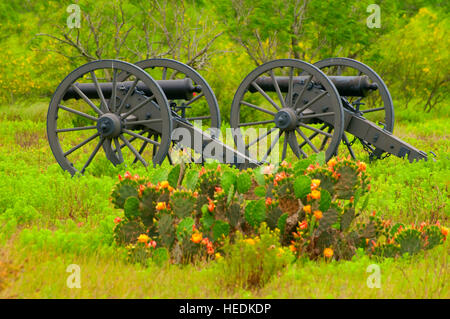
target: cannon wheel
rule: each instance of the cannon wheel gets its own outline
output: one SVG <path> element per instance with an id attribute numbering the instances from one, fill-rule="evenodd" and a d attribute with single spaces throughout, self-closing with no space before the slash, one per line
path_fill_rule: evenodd
<path id="1" fill-rule="evenodd" d="M 159 146 L 152 159 L 154 164 L 160 164 L 166 156 L 171 142 L 172 118 L 168 102 L 159 85 L 142 69 L 130 63 L 116 60 L 98 60 L 86 64 L 76 69 L 67 76 L 60 84 L 53 95 L 47 115 L 47 134 L 51 149 L 60 166 L 72 174 L 79 173 L 83 174 L 99 151 L 100 147 L 111 148 L 112 142 L 117 147 L 122 142 L 143 165 L 148 166 L 147 162 L 130 143 L 125 134 Z M 145 97 L 140 107 L 145 104 L 151 105 L 160 116 L 162 123 L 160 133 L 162 138 L 159 142 L 127 129 L 125 118 L 133 114 L 137 109 L 130 110 L 127 115 L 118 114 L 126 100 L 118 102 L 116 98 L 106 100 L 99 86 L 100 82 L 112 82 L 112 96 L 116 96 L 119 89 L 117 85 L 118 74 L 126 72 L 129 80 L 141 81 L 151 90 L 152 94 L 150 98 Z M 74 85 L 89 82 L 95 85 L 99 94 L 99 100 L 90 99 Z M 70 88 L 78 92 L 80 99 L 76 101 L 63 101 L 63 97 Z M 118 160 L 112 164 L 124 162 L 124 157 L 121 146 L 117 152 Z M 88 151 L 88 144 L 94 140 L 98 141 L 92 152 Z M 141 123 L 145 125 L 149 123 Z"/>
<path id="2" fill-rule="evenodd" d="M 283 140 L 281 160 L 285 159 L 287 155 L 288 144 L 298 158 L 305 157 L 325 150 L 326 160 L 332 157 L 336 152 L 342 137 L 344 116 L 340 97 L 334 85 L 326 75 L 318 68 L 308 63 L 293 59 L 281 59 L 268 62 L 253 70 L 241 83 L 234 97 L 231 109 L 231 128 L 239 129 L 235 134 L 234 140 L 238 149 L 243 145 L 248 156 L 251 147 L 271 136 L 271 144 L 259 162 L 265 162 L 277 144 Z M 240 127 L 255 128 L 260 127 L 265 125 L 266 131 L 261 134 L 257 133 L 257 137 L 246 143 Z M 271 76 L 276 92 L 265 92 L 256 82 L 257 78 Z M 324 123 L 306 124 L 312 119 L 319 116 L 327 116 L 333 127 L 333 133 L 324 130 Z M 289 76 L 289 86 L 288 91 L 284 96 L 274 78 L 280 76 Z M 303 87 L 300 92 L 294 93 L 294 87 L 300 84 L 295 82 L 294 77 L 301 74 L 309 77 L 307 83 L 302 83 Z M 320 144 L 314 144 L 311 140 L 310 133 L 323 137 Z M 255 101 L 249 90 L 252 86 L 261 96 L 259 101 Z M 255 119 L 251 122 L 243 122 L 245 113 L 247 117 Z M 313 88 L 313 83 L 320 83 L 324 89 Z M 310 109 L 317 106 L 320 111 L 311 113 Z M 310 98 L 308 102 L 305 99 L 308 94 Z M 278 161 L 279 157 L 271 160 Z"/>
<path id="3" fill-rule="evenodd" d="M 192 80 L 194 85 L 201 87 L 201 93 L 194 96 L 189 100 L 176 101 L 191 108 L 186 108 L 182 117 L 189 121 L 195 121 L 199 120 L 206 123 L 203 128 L 207 127 L 212 128 L 210 134 L 214 136 L 218 134 L 220 128 L 221 122 L 220 112 L 217 100 L 213 91 L 207 82 L 198 72 L 188 65 L 172 59 L 160 58 L 141 60 L 134 64 L 139 67 L 151 75 L 153 79 L 158 80 L 181 79 L 188 78 Z M 206 103 L 209 110 L 209 115 L 199 116 L 195 115 L 195 105 L 201 103 L 203 99 Z M 144 140 L 138 152 L 142 153 L 148 144 Z M 109 158 L 114 153 L 109 149 L 104 149 Z M 170 155 L 170 149 L 167 158 L 172 165 L 172 159 Z M 156 139 L 161 138 L 156 134 L 152 136 Z M 172 109 L 172 113 L 177 111 Z M 192 157 L 190 161 L 195 161 Z M 170 106 L 171 101 L 168 102 Z M 133 161 L 136 162 L 137 158 Z"/>
<path id="4" fill-rule="evenodd" d="M 356 110 L 360 115 L 365 117 L 369 120 L 375 119 L 376 117 L 384 119 L 384 123 L 380 123 L 386 131 L 393 132 L 394 124 L 394 109 L 392 99 L 386 84 L 376 72 L 366 65 L 358 61 L 347 58 L 328 58 L 314 63 L 314 65 L 323 71 L 327 76 L 336 75 L 340 75 L 344 72 L 349 72 L 353 73 L 344 75 L 366 75 L 372 83 L 376 83 L 378 87 L 378 96 L 373 96 L 376 94 L 373 90 L 368 96 L 372 98 L 377 97 L 381 98 L 382 105 L 375 107 L 369 106 L 361 101 L 365 99 L 366 97 L 356 99 L 353 97 L 344 97 Z M 343 141 L 347 148 L 351 156 L 355 159 L 355 155 L 351 146 L 357 138 L 353 138 L 350 142 L 349 134 L 344 132 L 343 135 Z M 366 149 L 379 158 L 384 151 L 373 147 L 369 142 L 360 139 L 360 141 Z"/>

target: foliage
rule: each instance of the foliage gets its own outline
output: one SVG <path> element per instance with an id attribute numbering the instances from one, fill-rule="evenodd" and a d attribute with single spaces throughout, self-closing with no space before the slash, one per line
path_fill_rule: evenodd
<path id="1" fill-rule="evenodd" d="M 219 260 L 214 270 L 218 273 L 218 281 L 220 285 L 230 288 L 236 288 L 253 289 L 262 287 L 281 271 L 293 260 L 293 256 L 286 247 L 281 246 L 278 239 L 279 235 L 278 230 L 272 231 L 263 223 L 258 230 L 259 236 L 251 237 L 245 237 L 241 232 L 237 232 L 233 242 L 228 239 L 223 248 L 223 255 L 218 255 Z"/>
<path id="2" fill-rule="evenodd" d="M 450 57 L 449 59 L 450 42 L 448 32 L 450 21 L 447 14 L 438 10 L 429 8 L 421 8 L 414 17 L 413 16 L 405 26 L 400 26 L 392 32 L 381 37 L 377 46 L 372 48 L 372 61 L 379 61 L 378 68 L 384 79 L 390 84 L 389 88 L 394 91 L 397 97 L 402 99 L 407 107 L 413 99 L 419 99 L 424 111 L 430 112 L 437 104 L 445 99 L 449 92 Z"/>

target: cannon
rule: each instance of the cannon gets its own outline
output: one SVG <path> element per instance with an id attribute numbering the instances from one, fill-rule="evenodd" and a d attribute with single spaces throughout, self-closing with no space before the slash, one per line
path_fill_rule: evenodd
<path id="1" fill-rule="evenodd" d="M 312 64 L 294 59 L 281 59 L 268 62 L 258 67 L 246 76 L 236 91 L 231 107 L 230 119 L 231 145 L 224 142 L 220 135 L 221 118 L 217 100 L 210 86 L 198 72 L 183 63 L 169 59 L 149 59 L 133 64 L 117 60 L 101 60 L 89 62 L 70 73 L 58 86 L 50 102 L 47 117 L 47 135 L 52 152 L 60 166 L 72 174 L 83 173 L 102 149 L 106 158 L 115 165 L 141 162 L 144 166 L 161 164 L 166 158 L 173 165 L 176 148 L 182 151 L 189 161 L 202 163 L 208 158 L 235 165 L 240 168 L 253 167 L 272 161 L 280 161 L 277 144 L 281 144 L 281 160 L 285 159 L 290 151 L 299 159 L 323 151 L 327 160 L 341 152 L 356 158 L 354 149 L 356 141 L 368 153 L 371 159 L 380 159 L 392 154 L 401 157 L 407 157 L 411 162 L 427 158 L 427 154 L 393 135 L 394 113 L 392 99 L 385 83 L 372 69 L 360 62 L 346 58 L 331 58 Z M 264 141 L 267 147 L 263 149 L 260 144 Z"/>

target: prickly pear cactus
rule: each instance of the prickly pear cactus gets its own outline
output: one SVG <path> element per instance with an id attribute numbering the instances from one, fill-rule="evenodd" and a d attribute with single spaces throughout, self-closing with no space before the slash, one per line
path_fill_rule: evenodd
<path id="1" fill-rule="evenodd" d="M 293 185 L 295 196 L 299 199 L 305 199 L 307 195 L 311 192 L 311 180 L 308 176 L 302 175 L 296 178 Z"/>
<path id="2" fill-rule="evenodd" d="M 131 243 L 134 243 L 137 239 L 139 235 L 146 232 L 145 226 L 138 220 L 131 220 L 125 219 L 117 224 L 114 229 L 114 238 L 116 243 L 124 245 Z"/>
<path id="3" fill-rule="evenodd" d="M 171 207 L 175 214 L 178 218 L 182 219 L 194 213 L 196 200 L 191 191 L 176 191 L 171 195 L 169 203 Z"/>
<path id="4" fill-rule="evenodd" d="M 323 212 L 328 210 L 330 208 L 332 200 L 330 193 L 325 189 L 322 189 L 321 192 L 321 196 L 319 204 L 319 210 L 323 211 Z"/>
<path id="5" fill-rule="evenodd" d="M 236 183 L 236 189 L 238 193 L 243 194 L 247 193 L 250 189 L 252 185 L 252 181 L 249 172 L 242 172 L 237 176 Z"/>
<path id="6" fill-rule="evenodd" d="M 275 206 L 274 207 L 270 207 L 268 210 L 266 221 L 268 227 L 272 230 L 276 228 L 278 224 L 278 220 L 283 213 L 283 212 L 279 207 Z"/>
<path id="7" fill-rule="evenodd" d="M 241 208 L 241 205 L 238 203 L 233 203 L 228 207 L 227 212 L 227 218 L 232 228 L 238 228 L 241 222 L 242 223 L 243 221 L 243 216 Z"/>
<path id="8" fill-rule="evenodd" d="M 224 172 L 221 178 L 221 182 L 220 183 L 223 190 L 228 194 L 229 191 L 231 187 L 235 187 L 233 188 L 236 189 L 236 183 L 237 177 L 234 171 L 227 171 L 225 172 Z"/>
<path id="9" fill-rule="evenodd" d="M 115 185 L 112 192 L 111 196 L 111 200 L 115 208 L 119 208 L 123 209 L 126 199 L 133 196 L 138 196 L 138 190 L 137 192 L 138 182 L 129 179 L 125 179 Z"/>
<path id="10" fill-rule="evenodd" d="M 322 217 L 319 221 L 319 225 L 317 229 L 319 233 L 324 231 L 330 227 L 338 221 L 338 213 L 336 209 L 332 208 L 327 211 L 323 213 Z"/>
<path id="11" fill-rule="evenodd" d="M 180 241 L 184 238 L 189 238 L 193 231 L 194 221 L 191 217 L 187 217 L 187 218 L 181 220 L 178 224 L 176 228 L 176 234 L 179 241 Z"/>
<path id="12" fill-rule="evenodd" d="M 145 226 L 149 226 L 153 225 L 153 221 L 155 217 L 156 211 L 156 206 L 157 202 L 164 201 L 162 197 L 164 197 L 162 191 L 157 189 L 156 187 L 148 187 L 143 190 L 140 197 L 141 205 L 140 203 L 141 218 Z"/>
<path id="13" fill-rule="evenodd" d="M 429 225 L 431 226 L 426 226 L 423 230 L 423 235 L 425 244 L 424 245 L 424 249 L 431 249 L 438 245 L 443 243 L 444 239 L 444 236 L 442 235 L 440 230 L 438 226 L 434 225 Z"/>
<path id="14" fill-rule="evenodd" d="M 175 240 L 175 228 L 173 224 L 174 219 L 173 218 L 170 214 L 164 213 L 160 216 L 160 217 L 157 224 L 157 229 L 161 240 L 163 245 L 169 249 L 171 248 Z"/>
<path id="15" fill-rule="evenodd" d="M 138 198 L 134 196 L 131 196 L 126 199 L 124 206 L 124 213 L 126 218 L 130 220 L 136 219 L 136 218 L 140 217 L 139 206 L 140 203 Z"/>
<path id="16" fill-rule="evenodd" d="M 399 233 L 395 238 L 395 240 L 400 246 L 399 252 L 403 255 L 403 254 L 408 253 L 412 255 L 420 251 L 423 247 L 423 242 L 421 238 L 421 232 L 415 229 L 408 229 Z"/>
<path id="17" fill-rule="evenodd" d="M 223 221 L 219 220 L 217 220 L 214 225 L 213 228 L 213 237 L 214 241 L 217 241 L 222 239 L 229 234 L 230 230 L 230 225 L 227 223 Z"/>
<path id="18" fill-rule="evenodd" d="M 340 225 L 341 231 L 346 231 L 350 226 L 355 217 L 355 213 L 354 208 L 350 207 L 346 209 L 345 209 L 342 215 L 341 214 Z"/>
<path id="19" fill-rule="evenodd" d="M 207 170 L 203 168 L 201 169 L 204 171 L 200 171 L 199 174 L 200 174 L 196 189 L 198 193 L 208 197 L 213 198 L 215 190 L 216 187 L 220 186 L 220 175 L 221 175 L 220 171 L 216 170 Z"/>
<path id="20" fill-rule="evenodd" d="M 178 185 L 178 181 L 180 177 L 181 168 L 180 164 L 178 164 L 171 169 L 168 175 L 168 179 L 167 179 L 171 187 L 176 188 Z"/>
<path id="21" fill-rule="evenodd" d="M 266 217 L 266 209 L 264 199 L 259 199 L 261 200 L 249 200 L 246 205 L 245 210 L 244 217 L 248 224 L 255 228 L 259 227 L 260 223 L 264 221 Z"/>

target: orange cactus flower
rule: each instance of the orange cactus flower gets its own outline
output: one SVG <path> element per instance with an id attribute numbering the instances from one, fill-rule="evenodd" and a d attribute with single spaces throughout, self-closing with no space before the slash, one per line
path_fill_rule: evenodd
<path id="1" fill-rule="evenodd" d="M 156 209 L 159 211 L 167 208 L 167 206 L 165 202 L 158 202 L 156 206 Z"/>
<path id="2" fill-rule="evenodd" d="M 199 172 L 199 177 L 200 177 L 207 172 L 206 171 L 206 170 L 204 166 L 203 166 Z"/>
<path id="3" fill-rule="evenodd" d="M 130 172 L 128 171 L 126 171 L 124 175 L 124 178 L 127 179 L 132 179 L 132 176 Z"/>
<path id="4" fill-rule="evenodd" d="M 316 190 L 320 185 L 321 181 L 318 179 L 313 179 L 311 182 L 311 190 Z"/>
<path id="5" fill-rule="evenodd" d="M 122 181 L 123 179 L 123 178 L 119 173 L 118 176 L 119 181 Z"/>
<path id="6" fill-rule="evenodd" d="M 331 258 L 333 256 L 334 252 L 331 248 L 325 248 L 323 253 L 326 258 Z"/>
<path id="7" fill-rule="evenodd" d="M 291 245 L 290 244 L 289 249 L 291 252 L 295 252 L 297 250 L 295 246 L 296 245 Z"/>
<path id="8" fill-rule="evenodd" d="M 303 208 L 304 212 L 308 214 L 312 213 L 311 212 L 311 208 L 312 210 L 311 205 L 305 205 Z"/>
<path id="9" fill-rule="evenodd" d="M 215 190 L 216 193 L 220 193 L 224 190 L 220 187 L 217 187 L 216 185 Z"/>
<path id="10" fill-rule="evenodd" d="M 202 233 L 196 232 L 191 236 L 191 241 L 197 244 L 201 242 L 203 238 L 202 235 Z"/>
<path id="11" fill-rule="evenodd" d="M 207 252 L 209 255 L 213 255 L 214 253 L 214 248 L 210 247 L 207 247 Z"/>
<path id="12" fill-rule="evenodd" d="M 163 181 L 160 183 L 160 187 L 163 188 L 168 188 L 170 186 L 168 181 Z"/>
<path id="13" fill-rule="evenodd" d="M 212 212 L 213 211 L 215 207 L 214 203 L 210 198 L 209 201 L 208 208 L 209 212 Z"/>
<path id="14" fill-rule="evenodd" d="M 320 191 L 316 190 L 313 190 L 310 194 L 312 199 L 320 199 L 321 195 Z"/>
<path id="15" fill-rule="evenodd" d="M 137 238 L 138 242 L 142 243 L 146 243 L 148 242 L 150 238 L 145 234 L 142 234 Z"/>
<path id="16" fill-rule="evenodd" d="M 267 197 L 265 201 L 266 206 L 270 206 L 272 203 L 272 198 L 268 197 Z"/>
<path id="17" fill-rule="evenodd" d="M 330 159 L 327 163 L 328 167 L 331 168 L 335 168 L 333 167 L 337 164 L 337 160 L 334 158 Z"/>
<path id="18" fill-rule="evenodd" d="M 314 210 L 314 215 L 316 219 L 316 220 L 320 220 L 323 216 L 322 211 L 318 210 L 316 210 L 315 212 Z"/>
<path id="19" fill-rule="evenodd" d="M 299 222 L 299 228 L 302 230 L 306 229 L 308 226 L 308 224 L 306 220 L 302 222 Z"/>
<path id="20" fill-rule="evenodd" d="M 447 237 L 449 230 L 447 227 L 441 227 L 441 232 L 443 236 L 444 234 L 444 237 Z"/>
<path id="21" fill-rule="evenodd" d="M 367 165 L 363 162 L 359 162 L 359 161 L 357 162 L 358 168 L 358 172 L 362 172 L 366 171 L 366 169 Z"/>
<path id="22" fill-rule="evenodd" d="M 117 217 L 114 219 L 114 223 L 116 224 L 120 223 L 123 219 L 119 217 Z"/>
<path id="23" fill-rule="evenodd" d="M 206 237 L 202 239 L 201 244 L 205 245 L 209 245 L 207 244 L 210 243 L 209 239 Z"/>

